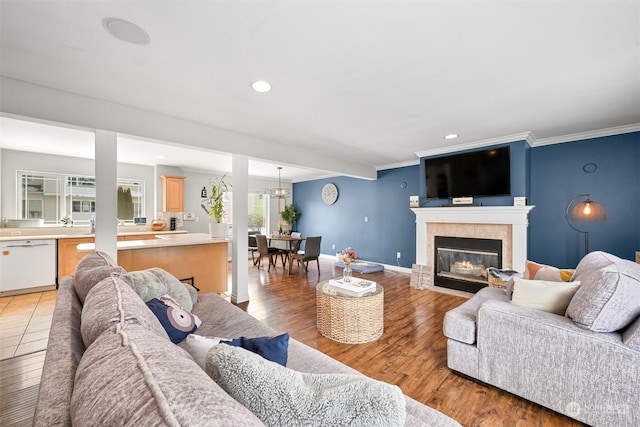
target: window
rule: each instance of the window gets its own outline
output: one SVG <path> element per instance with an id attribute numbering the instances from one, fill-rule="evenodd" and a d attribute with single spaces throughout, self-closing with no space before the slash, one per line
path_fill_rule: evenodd
<path id="1" fill-rule="evenodd" d="M 57 224 L 62 217 L 69 216 L 75 224 L 88 225 L 91 218 L 95 216 L 96 210 L 95 177 L 25 171 L 17 171 L 17 180 L 20 184 L 18 194 L 18 208 L 17 217 L 22 219 L 37 218 L 43 218 L 46 224 Z M 127 209 L 127 218 L 118 218 L 126 222 L 133 222 L 133 218 L 145 216 L 145 189 L 143 180 L 117 179 L 117 186 L 131 196 L 130 200 L 133 205 L 133 210 Z"/>
<path id="2" fill-rule="evenodd" d="M 252 192 L 248 194 L 248 231 L 260 232 L 260 234 L 267 234 L 267 228 L 268 194 Z"/>

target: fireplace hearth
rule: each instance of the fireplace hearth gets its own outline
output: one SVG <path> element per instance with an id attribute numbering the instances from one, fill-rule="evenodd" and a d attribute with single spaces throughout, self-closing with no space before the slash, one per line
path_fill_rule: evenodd
<path id="1" fill-rule="evenodd" d="M 502 268 L 502 240 L 440 236 L 434 236 L 434 264 L 435 270 L 434 285 L 462 291 L 474 293 L 488 285 L 486 269 L 490 267 Z"/>

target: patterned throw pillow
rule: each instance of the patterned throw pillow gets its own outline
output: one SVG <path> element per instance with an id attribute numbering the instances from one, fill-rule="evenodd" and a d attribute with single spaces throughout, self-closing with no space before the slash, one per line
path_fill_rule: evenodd
<path id="1" fill-rule="evenodd" d="M 523 274 L 523 278 L 529 280 L 540 280 L 562 282 L 570 282 L 576 270 L 572 269 L 561 269 L 543 264 L 539 264 L 528 260 Z"/>
<path id="2" fill-rule="evenodd" d="M 146 303 L 147 305 L 156 316 L 166 331 L 173 343 L 177 344 L 184 340 L 189 334 L 194 332 L 201 324 L 201 320 L 195 315 L 182 308 L 173 298 L 168 295 L 162 295 L 161 297 L 152 299 Z"/>

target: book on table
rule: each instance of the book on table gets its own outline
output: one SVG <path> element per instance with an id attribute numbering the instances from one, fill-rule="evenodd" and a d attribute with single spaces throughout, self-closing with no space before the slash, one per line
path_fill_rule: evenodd
<path id="1" fill-rule="evenodd" d="M 350 295 L 361 296 L 365 293 L 369 292 L 376 289 L 377 282 L 375 282 L 363 279 L 356 279 L 352 278 L 350 282 L 344 282 L 342 278 L 338 278 L 329 280 L 329 285 L 342 291 L 347 291 Z"/>

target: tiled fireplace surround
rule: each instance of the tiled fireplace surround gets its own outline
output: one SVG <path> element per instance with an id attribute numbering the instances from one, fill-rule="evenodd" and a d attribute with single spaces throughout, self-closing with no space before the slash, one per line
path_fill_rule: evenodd
<path id="1" fill-rule="evenodd" d="M 473 207 L 451 207 L 413 208 L 412 210 L 416 215 L 416 264 L 428 266 L 430 274 L 429 285 L 433 287 L 434 241 L 435 236 L 495 239 L 502 240 L 502 268 L 511 268 L 522 273 L 525 267 L 527 256 L 527 237 L 528 215 L 533 206 L 475 206 Z"/>

